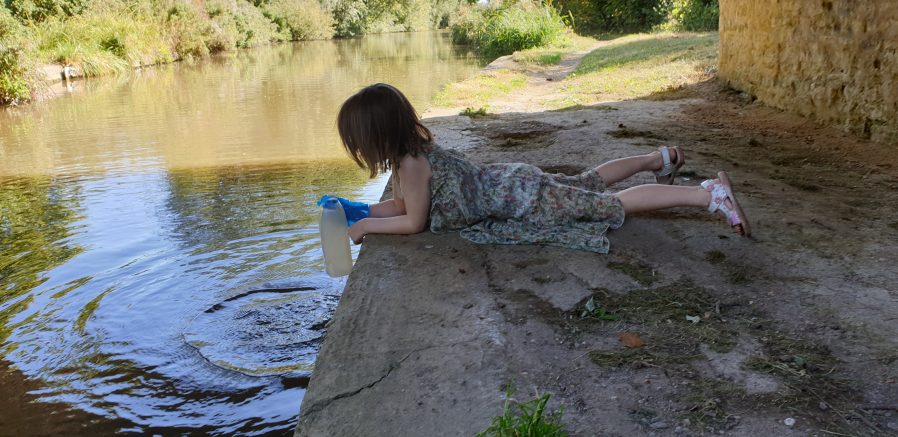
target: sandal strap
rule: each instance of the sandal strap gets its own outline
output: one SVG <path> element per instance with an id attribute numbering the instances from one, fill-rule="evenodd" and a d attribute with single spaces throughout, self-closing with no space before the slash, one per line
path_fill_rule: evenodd
<path id="1" fill-rule="evenodd" d="M 737 212 L 729 207 L 725 203 L 729 196 L 724 185 L 717 180 L 705 180 L 700 184 L 704 189 L 710 192 L 711 196 L 709 204 L 708 211 L 712 213 L 719 212 L 724 215 L 731 226 L 740 225 L 741 221 Z"/>
<path id="2" fill-rule="evenodd" d="M 667 146 L 663 146 L 658 149 L 661 155 L 662 159 L 662 169 L 653 172 L 655 176 L 666 176 L 671 174 L 672 170 L 672 165 L 671 161 L 669 148 Z"/>

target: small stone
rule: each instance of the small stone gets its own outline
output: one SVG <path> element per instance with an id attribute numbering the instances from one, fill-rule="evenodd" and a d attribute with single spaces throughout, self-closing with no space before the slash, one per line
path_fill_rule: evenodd
<path id="1" fill-rule="evenodd" d="M 897 431 L 898 431 L 898 422 L 890 422 L 886 424 L 886 427 L 892 430 Z"/>
<path id="2" fill-rule="evenodd" d="M 796 421 L 795 419 L 790 417 L 791 418 L 786 418 L 783 422 L 785 425 L 791 428 L 792 427 L 795 425 Z"/>
<path id="3" fill-rule="evenodd" d="M 829 408 L 828 404 L 826 402 L 822 401 L 820 401 L 818 405 L 819 409 L 822 411 L 827 411 Z"/>
<path id="4" fill-rule="evenodd" d="M 650 428 L 655 429 L 667 429 L 669 426 L 666 422 L 662 421 L 657 421 L 650 424 Z"/>
<path id="5" fill-rule="evenodd" d="M 674 429 L 674 433 L 676 434 L 680 434 L 684 432 L 684 428 L 682 426 L 678 426 Z"/>

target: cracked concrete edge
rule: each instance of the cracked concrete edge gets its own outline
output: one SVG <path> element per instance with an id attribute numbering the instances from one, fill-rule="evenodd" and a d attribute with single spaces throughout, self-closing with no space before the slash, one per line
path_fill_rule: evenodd
<path id="1" fill-rule="evenodd" d="M 485 274 L 479 267 L 485 257 L 482 248 L 451 235 L 425 233 L 411 236 L 375 236 L 367 237 L 330 326 L 303 402 L 295 436 L 337 435 L 470 435 L 482 430 L 501 408 L 504 368 L 503 359 L 504 335 L 500 330 L 502 318 L 489 291 Z"/>

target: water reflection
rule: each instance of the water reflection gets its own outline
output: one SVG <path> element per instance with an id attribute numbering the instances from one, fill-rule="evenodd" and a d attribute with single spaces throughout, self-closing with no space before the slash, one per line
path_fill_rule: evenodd
<path id="1" fill-rule="evenodd" d="M 13 434 L 108 433 L 113 432 L 259 434 L 291 429 L 303 394 L 302 383 L 314 359 L 321 332 L 344 284 L 323 274 L 317 235 L 315 200 L 324 193 L 371 201 L 377 198 L 384 180 L 372 182 L 345 157 L 337 144 L 332 120 L 341 101 L 360 86 L 375 81 L 396 82 L 421 108 L 443 83 L 459 79 L 479 68 L 474 60 L 450 48 L 445 37 L 437 34 L 398 34 L 348 41 L 306 43 L 238 53 L 203 64 L 174 66 L 142 71 L 133 78 L 82 82 L 77 92 L 42 104 L 0 111 L 0 378 L 3 382 L 0 429 Z M 246 293 L 258 289 L 277 289 L 285 292 Z"/>
<path id="2" fill-rule="evenodd" d="M 381 35 L 346 41 L 316 41 L 277 46 L 266 50 L 239 51 L 198 65 L 179 64 L 137 71 L 129 81 L 122 78 L 79 83 L 82 91 L 48 103 L 0 111 L 0 175 L 69 174 L 99 173 L 119 169 L 133 170 L 139 166 L 185 168 L 308 161 L 312 159 L 341 159 L 345 156 L 337 145 L 334 117 L 341 102 L 360 87 L 379 80 L 396 84 L 423 111 L 432 96 L 441 85 L 461 78 L 477 69 L 477 59 L 449 45 L 444 33 L 418 33 Z"/>

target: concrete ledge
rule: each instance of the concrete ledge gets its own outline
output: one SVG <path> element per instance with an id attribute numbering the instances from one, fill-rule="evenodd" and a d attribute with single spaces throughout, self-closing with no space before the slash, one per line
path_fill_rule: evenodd
<path id="1" fill-rule="evenodd" d="M 500 315 L 495 312 L 491 296 L 481 290 L 486 274 L 477 263 L 477 248 L 455 236 L 439 236 L 427 233 L 408 237 L 368 236 L 354 270 L 329 328 L 331 333 L 321 350 L 313 379 L 304 400 L 297 435 L 434 435 L 435 430 L 454 435 L 470 435 L 484 428 L 500 406 L 501 369 L 494 366 L 501 358 L 503 337 L 498 330 Z"/>

